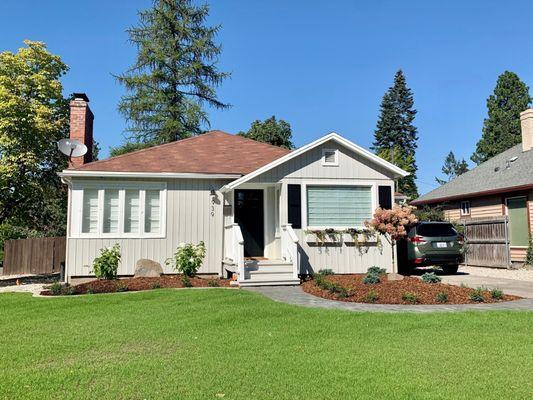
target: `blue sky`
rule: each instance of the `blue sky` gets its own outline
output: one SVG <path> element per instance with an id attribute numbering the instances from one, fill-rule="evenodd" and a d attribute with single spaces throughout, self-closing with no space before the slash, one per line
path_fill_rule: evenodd
<path id="1" fill-rule="evenodd" d="M 333 130 L 367 148 L 371 145 L 382 95 L 392 82 L 395 71 L 402 68 L 413 91 L 418 114 L 415 122 L 420 135 L 417 157 L 419 168 L 419 192 L 424 193 L 435 187 L 434 177 L 439 174 L 445 156 L 451 149 L 459 156 L 469 159 L 481 134 L 483 120 L 486 116 L 486 99 L 493 89 L 498 75 L 505 70 L 515 71 L 529 86 L 533 85 L 533 42 L 531 34 L 533 1 L 348 1 L 294 1 L 211 0 L 210 24 L 223 24 L 218 40 L 224 45 L 219 67 L 233 73 L 219 90 L 220 98 L 234 106 L 228 111 L 210 111 L 211 127 L 234 133 L 248 128 L 252 121 L 275 115 L 292 123 L 295 144 L 299 146 Z M 123 141 L 125 123 L 116 106 L 123 91 L 111 75 L 123 72 L 134 61 L 135 49 L 129 44 L 124 30 L 137 22 L 137 10 L 150 6 L 150 0 L 112 1 L 95 0 L 80 2 L 69 0 L 3 0 L 0 4 L 0 50 L 16 50 L 25 39 L 45 41 L 52 52 L 60 55 L 71 68 L 64 80 L 65 93 L 83 91 L 88 94 L 95 117 L 95 135 L 107 156 L 109 146 L 115 146 Z"/>

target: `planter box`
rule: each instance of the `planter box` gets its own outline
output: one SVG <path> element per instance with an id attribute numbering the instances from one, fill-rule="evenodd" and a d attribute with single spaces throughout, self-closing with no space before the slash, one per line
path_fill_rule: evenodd
<path id="1" fill-rule="evenodd" d="M 305 239 L 307 243 L 316 244 L 321 245 L 319 244 L 337 243 L 341 243 L 343 240 L 343 235 L 341 234 L 334 235 L 335 237 L 326 234 L 323 241 L 320 241 L 316 235 L 314 234 L 305 234 Z"/>
<path id="2" fill-rule="evenodd" d="M 375 244 L 377 241 L 377 236 L 375 235 L 371 235 L 367 236 L 359 233 L 355 239 L 352 235 L 345 233 L 341 236 L 343 237 L 343 241 L 344 243 L 355 244 L 357 240 L 360 245 L 366 245 L 364 244 L 370 245 Z"/>

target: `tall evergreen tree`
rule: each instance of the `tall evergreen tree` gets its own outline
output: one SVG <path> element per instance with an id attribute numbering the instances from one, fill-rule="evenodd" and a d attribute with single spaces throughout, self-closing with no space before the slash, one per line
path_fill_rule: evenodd
<path id="1" fill-rule="evenodd" d="M 513 72 L 506 71 L 498 77 L 494 93 L 487 98 L 488 117 L 484 121 L 483 131 L 481 139 L 477 143 L 476 150 L 471 158 L 477 165 L 521 142 L 520 118 L 519 114 L 527 108 L 531 102 L 528 86 Z"/>
<path id="2" fill-rule="evenodd" d="M 262 142 L 289 149 L 293 148 L 291 127 L 289 123 L 281 119 L 278 121 L 274 115 L 264 121 L 257 120 L 253 122 L 250 128 L 247 132 L 239 132 L 239 135 L 245 137 Z"/>
<path id="3" fill-rule="evenodd" d="M 399 179 L 397 189 L 411 198 L 416 198 L 418 193 L 415 181 L 416 177 L 417 167 L 415 160 L 418 139 L 417 130 L 413 123 L 417 111 L 414 108 L 414 103 L 412 91 L 407 86 L 404 73 L 400 69 L 395 75 L 393 84 L 384 95 L 381 103 L 380 114 L 374 136 L 373 149 L 377 155 L 396 165 L 410 173 L 409 176 Z"/>
<path id="4" fill-rule="evenodd" d="M 451 150 L 445 159 L 444 164 L 441 170 L 446 177 L 446 179 L 441 179 L 437 177 L 434 179 L 441 185 L 446 183 L 458 176 L 468 171 L 469 170 L 467 162 L 463 159 L 457 160 L 453 152 Z"/>
<path id="5" fill-rule="evenodd" d="M 139 25 L 128 30 L 130 41 L 138 48 L 137 61 L 127 72 L 117 77 L 118 81 L 125 86 L 127 93 L 120 101 L 119 110 L 126 118 L 129 124 L 130 139 L 135 143 L 158 144 L 165 143 L 202 133 L 202 126 L 209 126 L 208 116 L 204 108 L 205 104 L 220 109 L 230 107 L 217 98 L 216 89 L 229 74 L 218 70 L 217 63 L 221 50 L 221 46 L 215 43 L 215 37 L 221 26 L 207 27 L 205 23 L 209 13 L 208 5 L 195 6 L 191 0 L 153 0 L 153 7 L 139 13 Z M 126 144 L 127 149 L 137 147 Z"/>

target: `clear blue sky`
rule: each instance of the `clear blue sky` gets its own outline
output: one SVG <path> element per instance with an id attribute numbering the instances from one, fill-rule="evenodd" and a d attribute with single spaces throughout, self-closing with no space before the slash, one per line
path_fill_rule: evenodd
<path id="1" fill-rule="evenodd" d="M 291 123 L 296 145 L 300 146 L 330 131 L 335 131 L 364 147 L 370 147 L 382 96 L 391 83 L 396 70 L 402 68 L 413 91 L 418 114 L 415 121 L 420 136 L 417 160 L 419 167 L 419 189 L 422 194 L 435 187 L 434 176 L 439 174 L 444 156 L 452 149 L 458 156 L 469 159 L 479 138 L 486 113 L 486 99 L 493 89 L 497 76 L 506 69 L 516 72 L 529 86 L 533 85 L 533 1 L 380 1 L 212 0 L 210 22 L 223 24 L 218 40 L 224 45 L 219 65 L 233 74 L 219 90 L 220 98 L 234 105 L 229 111 L 210 111 L 211 127 L 234 133 L 248 128 L 252 121 L 275 115 Z M 43 41 L 71 67 L 64 81 L 65 92 L 83 91 L 88 94 L 95 117 L 95 135 L 107 156 L 109 146 L 117 146 L 123 139 L 124 121 L 115 108 L 123 91 L 112 76 L 125 70 L 134 60 L 135 50 L 128 42 L 124 30 L 137 22 L 137 10 L 150 6 L 150 0 L 99 0 L 83 1 L 61 0 L 3 0 L 0 4 L 0 50 L 16 50 L 25 38 Z"/>

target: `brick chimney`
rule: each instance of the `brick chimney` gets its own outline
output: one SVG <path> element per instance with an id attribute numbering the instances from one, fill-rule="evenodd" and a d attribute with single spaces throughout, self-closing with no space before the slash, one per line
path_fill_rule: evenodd
<path id="1" fill-rule="evenodd" d="M 85 93 L 74 93 L 74 97 L 70 104 L 70 138 L 78 140 L 85 144 L 88 149 L 87 153 L 83 156 L 79 157 L 73 157 L 69 165 L 69 168 L 77 168 L 84 164 L 92 161 L 93 137 L 93 124 L 94 116 L 88 105 L 89 99 Z"/>
<path id="2" fill-rule="evenodd" d="M 527 151 L 533 149 L 533 109 L 530 108 L 520 113 L 521 128 L 522 142 L 522 150 Z"/>

